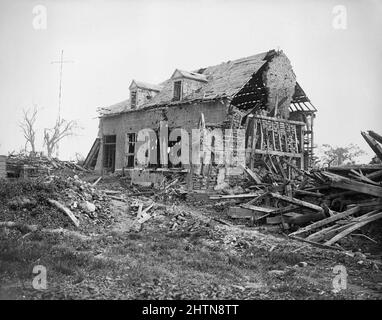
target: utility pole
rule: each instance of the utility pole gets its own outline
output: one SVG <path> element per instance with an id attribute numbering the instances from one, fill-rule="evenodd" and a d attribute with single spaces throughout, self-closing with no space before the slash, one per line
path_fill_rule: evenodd
<path id="1" fill-rule="evenodd" d="M 63 64 L 66 63 L 74 63 L 74 61 L 70 60 L 64 60 L 64 50 L 61 50 L 61 55 L 60 60 L 56 61 L 52 61 L 51 64 L 55 64 L 58 63 L 60 64 L 60 68 L 59 87 L 58 106 L 58 122 L 62 121 L 61 120 L 61 116 L 62 90 L 62 82 Z M 57 144 L 56 155 L 57 159 L 59 155 L 59 141 Z"/>

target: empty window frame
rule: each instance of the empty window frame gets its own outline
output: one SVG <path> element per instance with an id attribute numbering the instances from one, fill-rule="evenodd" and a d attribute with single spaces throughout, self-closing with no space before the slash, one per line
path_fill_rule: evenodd
<path id="1" fill-rule="evenodd" d="M 174 95 L 173 99 L 174 101 L 178 101 L 181 100 L 182 90 L 182 81 L 175 81 L 174 84 Z"/>
<path id="2" fill-rule="evenodd" d="M 131 91 L 131 108 L 136 108 L 137 100 L 137 92 L 135 91 Z"/>

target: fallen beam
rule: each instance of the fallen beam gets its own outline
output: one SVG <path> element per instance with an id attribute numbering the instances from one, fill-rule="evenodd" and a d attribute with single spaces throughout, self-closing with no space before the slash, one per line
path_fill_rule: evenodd
<path id="1" fill-rule="evenodd" d="M 307 243 L 320 248 L 327 249 L 343 251 L 345 249 L 343 249 L 339 247 L 335 247 L 319 243 L 302 238 L 291 235 L 289 235 L 290 238 L 296 240 Z"/>
<path id="2" fill-rule="evenodd" d="M 68 216 L 76 227 L 79 227 L 80 224 L 78 220 L 74 215 L 71 210 L 66 207 L 57 201 L 52 199 L 48 199 L 48 202 L 60 210 Z"/>
<path id="3" fill-rule="evenodd" d="M 323 229 L 310 235 L 304 239 L 318 242 L 325 239 L 330 238 L 336 234 L 344 230 L 350 226 L 358 222 L 365 220 L 370 216 L 374 214 L 379 211 L 373 211 L 353 219 L 345 224 L 339 225 L 341 224 L 335 224 L 329 227 Z"/>
<path id="4" fill-rule="evenodd" d="M 359 212 L 360 208 L 358 206 L 343 212 L 339 213 L 338 213 L 332 216 L 314 223 L 310 225 L 300 229 L 290 235 L 296 235 L 310 231 L 319 228 L 328 224 L 344 218 L 348 216 L 352 215 L 358 212 Z"/>
<path id="5" fill-rule="evenodd" d="M 382 187 L 380 187 L 353 180 L 339 175 L 328 172 L 321 172 L 322 175 L 331 180 L 331 186 L 335 188 L 337 188 L 354 191 L 374 196 L 381 197 L 382 197 Z"/>
<path id="6" fill-rule="evenodd" d="M 370 147 L 381 161 L 382 161 L 382 148 L 380 144 L 373 138 L 368 134 L 365 132 L 361 132 L 361 134 Z"/>
<path id="7" fill-rule="evenodd" d="M 319 206 L 294 198 L 285 196 L 275 193 L 270 193 L 271 196 L 278 199 L 283 200 L 290 203 L 295 204 L 299 206 L 305 207 L 319 212 L 324 212 L 323 208 L 322 208 Z"/>
<path id="8" fill-rule="evenodd" d="M 369 135 L 380 143 L 382 144 L 382 136 L 375 132 L 371 130 L 368 130 L 368 133 Z"/>
<path id="9" fill-rule="evenodd" d="M 256 184 L 261 184 L 262 182 L 260 177 L 254 172 L 246 166 L 245 166 L 241 164 L 240 165 L 240 166 L 252 179 Z"/>
<path id="10" fill-rule="evenodd" d="M 98 178 L 92 185 L 92 187 L 95 187 L 99 182 L 102 178 L 102 176 Z"/>
<path id="11" fill-rule="evenodd" d="M 247 204 L 242 204 L 241 207 L 244 208 L 249 209 L 255 211 L 266 213 L 271 213 L 278 209 L 274 208 L 264 207 L 258 206 Z"/>
<path id="12" fill-rule="evenodd" d="M 259 194 L 249 193 L 248 194 L 244 194 L 228 195 L 221 195 L 211 196 L 208 198 L 212 200 L 227 199 L 244 198 L 251 198 L 259 196 L 257 195 Z"/>
<path id="13" fill-rule="evenodd" d="M 382 218 L 382 212 L 380 212 L 370 217 L 365 221 L 359 222 L 351 226 L 338 234 L 328 241 L 325 242 L 324 245 L 328 245 L 329 246 L 333 244 L 349 234 L 358 229 L 364 226 L 369 223 L 377 220 L 381 218 Z"/>

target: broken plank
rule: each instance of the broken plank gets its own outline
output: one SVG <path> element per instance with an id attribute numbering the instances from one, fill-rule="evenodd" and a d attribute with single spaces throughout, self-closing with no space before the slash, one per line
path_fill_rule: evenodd
<path id="1" fill-rule="evenodd" d="M 240 163 L 240 167 L 251 177 L 254 182 L 256 182 L 256 184 L 261 184 L 262 182 L 259 176 L 254 172 L 246 166 L 245 166 L 241 164 Z"/>
<path id="2" fill-rule="evenodd" d="M 348 222 L 347 221 L 345 225 L 337 224 L 340 222 L 344 220 L 341 220 L 337 222 L 333 225 L 329 227 L 323 229 L 310 235 L 304 239 L 318 242 L 319 241 L 333 237 L 336 234 L 342 231 L 352 225 L 358 222 L 365 220 L 370 216 L 378 212 L 379 211 L 373 211 L 353 219 Z"/>
<path id="3" fill-rule="evenodd" d="M 108 195 L 108 197 L 114 200 L 122 202 L 126 202 L 126 200 L 122 198 L 110 195 Z"/>
<path id="4" fill-rule="evenodd" d="M 322 172 L 320 173 L 331 180 L 331 186 L 335 188 L 337 188 L 354 191 L 361 193 L 362 193 L 379 197 L 382 197 L 382 187 L 380 187 L 353 180 L 333 173 L 327 172 Z"/>
<path id="5" fill-rule="evenodd" d="M 288 205 L 288 206 L 280 208 L 277 209 L 272 212 L 272 215 L 275 215 L 287 213 L 293 211 L 300 208 L 298 207 L 300 206 L 294 205 Z"/>
<path id="6" fill-rule="evenodd" d="M 368 130 L 368 133 L 369 135 L 380 143 L 382 144 L 382 136 L 375 132 L 371 130 Z"/>
<path id="7" fill-rule="evenodd" d="M 370 147 L 381 161 L 382 161 L 382 148 L 380 144 L 373 138 L 368 134 L 365 132 L 361 132 L 361 134 Z"/>
<path id="8" fill-rule="evenodd" d="M 360 208 L 358 206 L 356 207 L 348 210 L 334 215 L 325 219 L 319 221 L 301 229 L 300 229 L 290 235 L 295 235 L 307 232 L 318 228 L 338 220 L 356 213 L 359 212 Z"/>
<path id="9" fill-rule="evenodd" d="M 80 224 L 78 220 L 74 215 L 72 211 L 57 201 L 52 199 L 48 199 L 48 202 L 66 214 L 71 220 L 76 227 L 79 227 Z"/>
<path id="10" fill-rule="evenodd" d="M 251 198 L 256 197 L 260 194 L 251 193 L 253 194 L 249 193 L 248 194 L 244 194 L 228 195 L 222 195 L 210 196 L 209 199 L 214 200 L 223 199 L 227 199 L 244 198 Z"/>
<path id="11" fill-rule="evenodd" d="M 317 197 L 321 197 L 325 196 L 321 193 L 311 192 L 312 191 L 300 190 L 298 189 L 293 191 L 297 194 L 309 196 Z"/>
<path id="12" fill-rule="evenodd" d="M 370 179 L 375 179 L 381 177 L 382 177 L 382 170 L 377 170 L 379 171 L 375 171 L 371 173 L 365 175 L 365 177 L 369 178 Z"/>
<path id="13" fill-rule="evenodd" d="M 247 203 L 245 204 L 249 205 L 255 203 L 260 200 L 268 196 L 269 195 L 269 191 L 266 192 L 260 195 L 253 199 L 252 199 Z"/>
<path id="14" fill-rule="evenodd" d="M 242 204 L 241 207 L 244 208 L 249 209 L 255 211 L 266 213 L 271 213 L 278 209 L 277 208 L 273 208 L 257 206 L 252 205 L 248 204 Z"/>
<path id="15" fill-rule="evenodd" d="M 380 197 L 382 197 L 382 187 L 380 187 L 365 183 L 351 180 L 346 178 L 347 180 L 343 179 L 342 181 L 336 181 L 331 183 L 331 186 L 335 188 L 339 188 L 354 191 L 365 194 Z"/>
<path id="16" fill-rule="evenodd" d="M 320 248 L 327 249 L 343 251 L 345 249 L 343 249 L 339 247 L 335 247 L 319 243 L 302 238 L 291 235 L 289 235 L 289 237 L 295 240 L 296 240 L 307 243 Z"/>
<path id="17" fill-rule="evenodd" d="M 294 198 L 288 197 L 275 193 L 270 193 L 271 196 L 278 199 L 283 200 L 290 203 L 294 204 L 311 209 L 319 212 L 323 212 L 325 210 L 319 206 Z"/>
<path id="18" fill-rule="evenodd" d="M 238 207 L 230 207 L 227 214 L 228 214 L 229 217 L 234 218 L 258 218 L 262 216 L 263 214 L 264 213 L 256 212 L 254 211 L 249 209 Z"/>
<path id="19" fill-rule="evenodd" d="M 380 212 L 370 217 L 365 221 L 359 222 L 351 226 L 338 234 L 329 240 L 324 243 L 324 245 L 328 245 L 329 246 L 338 241 L 349 234 L 358 229 L 364 226 L 369 223 L 377 220 L 381 218 L 382 218 L 382 212 Z"/>
<path id="20" fill-rule="evenodd" d="M 92 185 L 92 187 L 95 187 L 99 182 L 102 178 L 102 176 L 98 178 Z"/>

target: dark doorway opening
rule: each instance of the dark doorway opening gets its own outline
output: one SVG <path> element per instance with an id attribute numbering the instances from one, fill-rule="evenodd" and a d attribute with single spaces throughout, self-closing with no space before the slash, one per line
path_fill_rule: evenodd
<path id="1" fill-rule="evenodd" d="M 114 172 L 115 170 L 115 164 L 116 144 L 116 135 L 105 135 L 104 138 L 104 155 L 103 168 L 108 172 Z"/>

